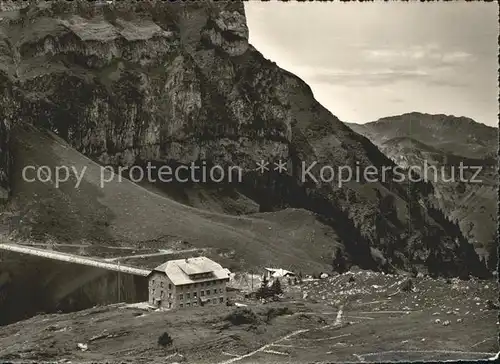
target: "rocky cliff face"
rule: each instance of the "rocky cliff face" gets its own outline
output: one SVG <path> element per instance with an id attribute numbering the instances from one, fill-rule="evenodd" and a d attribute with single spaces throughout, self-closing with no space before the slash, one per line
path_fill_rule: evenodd
<path id="1" fill-rule="evenodd" d="M 339 188 L 336 181 L 302 180 L 301 167 L 318 163 L 309 171 L 318 177 L 321 166 L 356 168 L 394 166 L 373 144 L 347 127 L 315 100 L 309 87 L 299 78 L 279 68 L 249 45 L 243 3 L 169 3 L 161 1 L 117 2 L 113 5 L 97 6 L 85 1 L 52 1 L 31 6 L 0 22 L 0 119 L 7 126 L 22 121 L 53 131 L 82 153 L 103 164 L 127 166 L 149 162 L 186 164 L 203 161 L 224 166 L 239 165 L 245 172 L 245 184 L 236 187 L 269 210 L 291 206 L 309 209 L 319 214 L 338 231 L 348 251 L 358 263 L 407 266 L 413 263 L 425 264 L 431 255 L 447 256 L 444 270 L 451 274 L 472 270 L 478 256 L 464 254 L 469 248 L 455 244 L 455 235 L 435 220 L 425 224 L 408 218 L 408 207 L 414 197 L 409 195 L 405 186 L 392 182 L 390 171 L 385 181 L 368 183 L 361 178 L 349 181 Z M 287 161 L 289 173 L 285 174 L 269 173 L 261 177 L 255 170 L 255 161 Z M 421 202 L 412 208 L 426 217 L 425 201 L 428 187 L 418 184 L 414 188 Z M 385 263 L 374 263 L 373 251 L 384 256 Z M 425 238 L 434 238 L 435 249 L 426 246 Z M 8 158 L 2 153 L 2 165 L 5 172 Z M 7 140 L 4 127 L 1 140 Z M 387 213 L 380 214 L 382 204 Z"/>
<path id="2" fill-rule="evenodd" d="M 0 121 L 0 203 L 7 201 L 9 196 L 10 186 L 9 180 L 11 160 L 10 159 L 9 143 L 10 131 L 10 124 L 6 121 Z"/>

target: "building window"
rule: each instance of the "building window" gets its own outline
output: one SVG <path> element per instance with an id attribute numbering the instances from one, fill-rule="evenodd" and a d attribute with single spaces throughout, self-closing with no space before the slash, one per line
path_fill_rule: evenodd
<path id="1" fill-rule="evenodd" d="M 190 303 L 188 301 L 186 304 L 186 307 L 189 307 L 190 305 Z"/>
<path id="2" fill-rule="evenodd" d="M 170 290 L 172 289 L 172 285 L 170 283 L 168 286 L 169 291 Z"/>
<path id="3" fill-rule="evenodd" d="M 207 296 L 210 295 L 210 290 L 206 290 L 206 294 Z"/>
<path id="4" fill-rule="evenodd" d="M 161 288 L 165 287 L 164 286 L 164 282 L 162 280 L 160 283 Z"/>
<path id="5" fill-rule="evenodd" d="M 205 291 L 201 290 L 203 291 L 200 292 L 202 297 L 203 296 L 205 295 Z"/>
<path id="6" fill-rule="evenodd" d="M 170 292 L 168 296 L 170 298 L 172 298 L 172 294 Z"/>
<path id="7" fill-rule="evenodd" d="M 172 307 L 172 303 L 170 301 L 168 304 L 168 308 L 171 308 Z"/>
<path id="8" fill-rule="evenodd" d="M 164 293 L 163 290 L 159 291 L 161 292 L 160 295 L 161 299 L 162 298 L 164 297 Z"/>
<path id="9" fill-rule="evenodd" d="M 219 290 L 219 293 L 222 293 L 223 291 L 221 287 Z"/>
<path id="10" fill-rule="evenodd" d="M 192 304 L 194 306 L 192 307 L 197 306 L 197 302 L 193 302 Z"/>
<path id="11" fill-rule="evenodd" d="M 224 299 L 223 297 L 220 297 L 219 300 L 220 303 L 223 303 Z"/>
<path id="12" fill-rule="evenodd" d="M 213 292 L 213 294 L 217 294 L 217 289 L 214 289 Z"/>
<path id="13" fill-rule="evenodd" d="M 183 298 L 183 294 L 180 294 L 179 297 L 180 300 L 184 299 Z"/>
<path id="14" fill-rule="evenodd" d="M 153 297 L 155 293 L 155 289 L 153 287 L 152 292 Z"/>
<path id="15" fill-rule="evenodd" d="M 183 304 L 181 302 L 179 306 L 181 309 L 183 306 Z"/>
<path id="16" fill-rule="evenodd" d="M 193 298 L 196 298 L 197 296 L 197 292 L 194 292 L 193 294 Z"/>
<path id="17" fill-rule="evenodd" d="M 217 304 L 217 300 L 214 298 L 212 301 L 213 304 Z"/>
<path id="18" fill-rule="evenodd" d="M 187 299 L 191 298 L 190 297 L 190 293 L 187 293 L 186 296 Z"/>

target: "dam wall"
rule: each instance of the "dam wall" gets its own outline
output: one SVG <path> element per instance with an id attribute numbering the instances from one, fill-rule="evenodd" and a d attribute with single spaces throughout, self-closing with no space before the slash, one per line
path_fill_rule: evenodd
<path id="1" fill-rule="evenodd" d="M 88 308 L 98 305 L 103 305 L 121 302 L 133 303 L 148 301 L 148 284 L 146 276 L 63 261 L 9 251 L 0 250 L 0 326 L 28 318 L 40 313 L 70 312 Z"/>

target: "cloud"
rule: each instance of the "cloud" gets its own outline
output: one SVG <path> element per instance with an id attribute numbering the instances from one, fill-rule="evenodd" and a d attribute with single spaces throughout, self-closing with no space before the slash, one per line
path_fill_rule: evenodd
<path id="1" fill-rule="evenodd" d="M 366 61 L 376 63 L 407 64 L 408 62 L 412 63 L 427 63 L 437 65 L 447 65 L 460 64 L 474 60 L 474 56 L 467 52 L 459 50 L 457 51 L 444 51 L 436 44 L 428 44 L 424 45 L 417 45 L 402 49 L 403 48 L 393 48 L 371 49 L 364 50 L 363 53 Z"/>
<path id="2" fill-rule="evenodd" d="M 454 63 L 468 61 L 473 59 L 474 58 L 472 54 L 466 52 L 458 51 L 456 52 L 446 53 L 442 55 L 442 56 L 441 60 L 446 63 Z"/>
<path id="3" fill-rule="evenodd" d="M 392 68 L 378 68 L 366 69 L 364 68 L 348 69 L 310 67 L 294 67 L 291 71 L 301 77 L 308 82 L 319 84 L 341 85 L 353 87 L 366 86 L 370 87 L 391 85 L 398 82 L 407 81 L 419 82 L 436 87 L 463 87 L 468 84 L 456 76 L 456 74 L 453 68 L 444 66 L 440 68 L 415 68 L 396 66 Z"/>
<path id="4" fill-rule="evenodd" d="M 419 79 L 426 78 L 430 76 L 427 71 L 419 69 L 403 69 L 399 68 L 391 69 L 349 69 L 309 68 L 301 67 L 300 69 L 296 69 L 295 72 L 305 78 L 313 82 L 317 83 L 351 85 L 355 85 L 359 86 L 364 85 L 373 86 L 393 83 L 398 81 Z"/>
<path id="5" fill-rule="evenodd" d="M 382 86 L 404 81 L 418 82 L 435 87 L 463 87 L 467 84 L 463 77 L 456 76 L 467 74 L 466 70 L 473 64 L 469 63 L 476 58 L 472 54 L 460 50 L 444 51 L 438 44 L 431 43 L 423 45 L 418 45 L 401 48 L 360 49 L 357 58 L 352 59 L 351 63 L 342 65 L 338 68 L 325 66 L 314 67 L 310 66 L 294 67 L 293 71 L 310 82 L 335 85 L 356 86 Z"/>

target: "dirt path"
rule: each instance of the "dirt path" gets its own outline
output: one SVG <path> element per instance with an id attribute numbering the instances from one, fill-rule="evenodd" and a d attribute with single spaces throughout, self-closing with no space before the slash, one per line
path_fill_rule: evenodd
<path id="1" fill-rule="evenodd" d="M 94 245 L 84 244 L 75 244 L 57 243 L 53 244 L 47 243 L 18 243 L 19 245 L 28 246 L 40 246 L 49 247 L 49 246 L 57 248 L 58 247 L 83 248 L 91 248 L 95 247 Z M 138 250 L 138 248 L 136 247 L 118 246 L 106 246 L 102 245 L 104 246 L 98 246 L 101 248 L 111 249 L 122 250 Z"/>
<path id="2" fill-rule="evenodd" d="M 126 256 L 110 258 L 104 259 L 109 262 L 123 260 L 127 259 L 146 258 L 160 256 L 185 253 L 199 251 L 204 249 L 196 248 L 190 248 L 192 249 L 179 250 L 165 249 L 159 252 L 155 253 L 151 253 L 141 254 Z"/>
<path id="3" fill-rule="evenodd" d="M 273 342 L 265 345 L 249 353 L 226 360 L 217 364 L 230 364 L 250 357 L 260 352 L 272 354 L 283 355 L 289 355 L 288 353 L 280 352 L 270 349 L 270 348 L 274 346 L 279 347 L 284 347 L 280 343 L 289 339 L 299 334 L 305 333 L 315 329 L 300 329 L 292 332 Z M 323 329 L 335 326 L 341 325 L 342 321 L 343 311 L 343 307 L 340 307 L 338 312 L 334 323 L 332 324 L 322 326 L 316 329 Z M 227 355 L 228 353 L 224 353 Z"/>
<path id="4" fill-rule="evenodd" d="M 343 309 L 343 307 L 340 307 L 338 312 L 336 318 L 334 325 L 340 325 L 342 321 Z"/>
<path id="5" fill-rule="evenodd" d="M 390 351 L 376 352 L 371 353 L 361 354 L 353 354 L 362 360 L 366 357 L 382 355 L 393 354 L 410 354 L 414 353 L 429 354 L 456 354 L 475 355 L 482 356 L 489 355 L 487 356 L 495 355 L 495 353 L 489 352 L 480 352 L 466 351 L 444 350 L 394 350 Z"/>
<path id="6" fill-rule="evenodd" d="M 283 341 L 290 339 L 290 338 L 299 334 L 302 333 L 309 331 L 309 329 L 300 329 L 302 330 L 297 330 L 271 343 L 265 345 L 249 353 L 221 362 L 217 363 L 220 364 L 228 364 L 233 363 L 252 356 L 260 352 L 264 352 L 276 344 L 278 344 Z"/>

